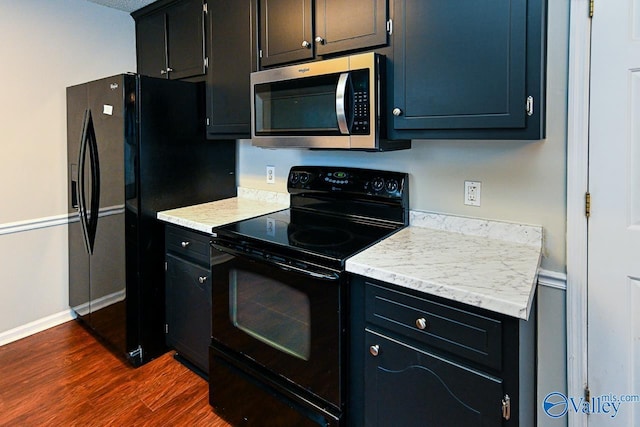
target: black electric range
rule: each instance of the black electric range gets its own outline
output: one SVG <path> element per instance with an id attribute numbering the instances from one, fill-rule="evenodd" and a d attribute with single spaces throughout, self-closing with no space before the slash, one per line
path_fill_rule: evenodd
<path id="1" fill-rule="evenodd" d="M 252 425 L 345 426 L 347 363 L 346 346 L 348 330 L 348 276 L 344 270 L 345 260 L 408 224 L 408 175 L 403 173 L 364 169 L 311 166 L 297 166 L 290 170 L 287 187 L 291 197 L 290 208 L 213 229 L 211 266 L 212 280 L 212 342 L 210 350 L 210 402 L 217 412 L 233 424 Z"/>

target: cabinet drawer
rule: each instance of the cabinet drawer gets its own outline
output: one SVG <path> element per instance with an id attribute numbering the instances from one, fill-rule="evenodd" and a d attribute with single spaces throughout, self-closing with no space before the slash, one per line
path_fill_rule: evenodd
<path id="1" fill-rule="evenodd" d="M 498 370 L 502 368 L 502 325 L 501 321 L 402 292 L 379 286 L 368 282 L 365 287 L 366 311 L 366 319 L 368 323 L 379 326 L 430 346 Z"/>
<path id="2" fill-rule="evenodd" d="M 209 236 L 176 227 L 166 226 L 166 247 L 167 251 L 184 258 L 188 258 L 204 265 L 209 266 L 210 260 L 210 249 L 209 245 L 210 241 Z"/>

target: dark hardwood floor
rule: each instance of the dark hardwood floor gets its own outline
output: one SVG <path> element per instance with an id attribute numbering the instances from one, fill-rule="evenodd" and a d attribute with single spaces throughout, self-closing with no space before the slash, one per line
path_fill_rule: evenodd
<path id="1" fill-rule="evenodd" d="M 214 414 L 208 403 L 208 386 L 207 382 L 175 360 L 172 351 L 138 368 L 133 368 L 107 350 L 80 325 L 72 321 L 26 338 L 0 347 L 0 426 L 211 426 L 220 427 L 229 425 Z"/>

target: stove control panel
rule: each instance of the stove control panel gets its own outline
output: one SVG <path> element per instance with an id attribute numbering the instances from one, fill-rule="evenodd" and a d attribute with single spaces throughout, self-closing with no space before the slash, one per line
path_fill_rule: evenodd
<path id="1" fill-rule="evenodd" d="M 368 169 L 340 167 L 308 166 L 293 166 L 290 171 L 288 181 L 288 190 L 290 194 L 319 193 L 333 194 L 344 193 L 355 196 L 402 200 L 408 197 L 408 174 L 397 172 Z"/>

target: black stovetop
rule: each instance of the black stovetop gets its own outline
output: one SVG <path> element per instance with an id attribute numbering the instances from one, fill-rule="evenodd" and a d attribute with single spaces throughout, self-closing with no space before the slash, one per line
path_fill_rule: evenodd
<path id="1" fill-rule="evenodd" d="M 377 224 L 347 217 L 318 213 L 309 212 L 293 209 L 286 209 L 280 211 L 230 224 L 216 229 L 218 234 L 231 235 L 244 239 L 250 239 L 254 246 L 258 241 L 261 246 L 268 245 L 275 245 L 274 251 L 282 248 L 318 256 L 336 261 L 343 265 L 346 258 L 357 253 L 392 233 L 399 228 L 397 225 Z"/>
<path id="2" fill-rule="evenodd" d="M 292 260 L 302 260 L 342 270 L 346 259 L 388 236 L 408 224 L 408 175 L 403 173 L 365 169 L 312 166 L 296 166 L 291 169 L 288 180 L 288 190 L 291 195 L 291 208 L 241 221 L 213 229 L 214 236 L 239 250 L 261 256 L 268 252 Z"/>

